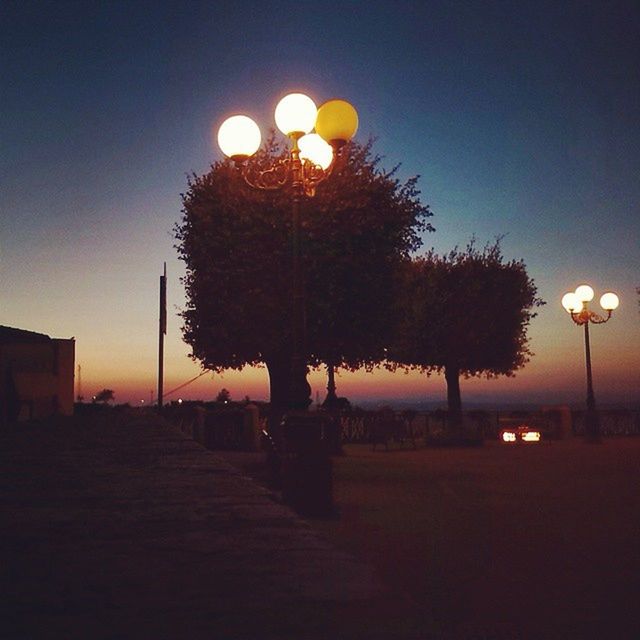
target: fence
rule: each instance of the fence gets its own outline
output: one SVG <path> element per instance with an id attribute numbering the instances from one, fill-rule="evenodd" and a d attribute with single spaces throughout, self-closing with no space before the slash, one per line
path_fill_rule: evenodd
<path id="1" fill-rule="evenodd" d="M 255 450 L 259 448 L 260 434 L 265 422 L 260 418 L 258 409 L 255 405 L 249 404 L 245 406 L 236 406 L 228 408 L 206 408 L 202 406 L 168 407 L 165 411 L 165 416 L 185 433 L 210 450 Z"/>
<path id="2" fill-rule="evenodd" d="M 603 436 L 621 436 L 640 435 L 640 410 L 620 409 L 608 409 L 598 411 L 600 422 L 600 431 Z M 572 411 L 573 432 L 577 435 L 584 435 L 585 425 L 585 419 L 586 411 L 582 410 Z"/>
<path id="3" fill-rule="evenodd" d="M 422 412 L 408 410 L 395 412 L 389 409 L 375 411 L 355 410 L 339 415 L 340 442 L 345 443 L 387 444 L 392 441 L 415 445 L 448 430 L 448 412 L 441 410 Z M 259 448 L 259 435 L 266 426 L 266 418 L 252 405 L 227 409 L 206 409 L 202 407 L 174 408 L 168 412 L 168 416 L 179 428 L 209 449 L 235 449 L 254 450 Z M 584 433 L 584 411 L 561 407 L 543 407 L 537 411 L 515 411 L 471 410 L 463 413 L 463 430 L 485 440 L 497 439 L 502 428 L 524 425 L 541 430 L 547 439 L 562 439 Z M 640 410 L 614 409 L 599 410 L 602 436 L 640 435 Z"/>
<path id="4" fill-rule="evenodd" d="M 560 439 L 584 433 L 584 410 L 572 410 L 562 407 L 544 407 L 536 411 L 517 411 L 471 410 L 463 413 L 463 429 L 486 439 L 496 439 L 503 428 L 524 425 L 541 430 L 547 438 Z M 407 436 L 416 440 L 424 439 L 447 430 L 449 420 L 447 411 L 437 410 L 428 412 L 405 411 L 395 412 L 396 419 L 402 423 Z M 380 418 L 380 413 L 375 411 L 355 411 L 341 416 L 342 438 L 343 443 L 369 443 L 376 440 L 376 431 Z M 602 436 L 640 435 L 640 410 L 622 409 L 606 409 L 598 411 Z"/>

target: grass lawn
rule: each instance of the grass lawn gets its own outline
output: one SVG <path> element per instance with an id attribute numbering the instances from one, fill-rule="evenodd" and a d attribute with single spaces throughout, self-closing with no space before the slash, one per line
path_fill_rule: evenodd
<path id="1" fill-rule="evenodd" d="M 347 445 L 344 456 L 334 458 L 334 495 L 339 516 L 329 520 L 313 520 L 313 524 L 337 547 L 370 561 L 386 584 L 412 601 L 418 611 L 439 622 L 445 638 L 640 638 L 640 438 L 607 439 L 602 445 L 586 445 L 581 439 L 510 447 L 493 442 L 471 449 L 439 448 L 376 450 L 364 445 Z M 255 455 L 229 454 L 228 460 L 260 478 L 260 464 Z"/>

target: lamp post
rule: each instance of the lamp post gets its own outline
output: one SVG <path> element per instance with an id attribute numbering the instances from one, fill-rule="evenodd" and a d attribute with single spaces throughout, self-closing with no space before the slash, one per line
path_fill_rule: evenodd
<path id="1" fill-rule="evenodd" d="M 233 160 L 245 183 L 255 190 L 288 190 L 291 197 L 292 217 L 291 356 L 289 387 L 289 410 L 306 410 L 310 403 L 310 388 L 306 380 L 307 368 L 304 345 L 304 309 L 303 286 L 300 267 L 300 203 L 303 197 L 313 197 L 317 186 L 331 174 L 344 146 L 355 134 L 358 124 L 356 108 L 344 100 L 330 100 L 317 108 L 312 99 L 302 93 L 291 93 L 281 99 L 275 109 L 275 124 L 291 143 L 286 158 L 277 161 L 265 169 L 248 160 L 260 148 L 261 136 L 257 123 L 245 115 L 235 115 L 225 119 L 218 132 L 218 143 L 224 154 Z"/>
<path id="2" fill-rule="evenodd" d="M 602 316 L 589 309 L 588 304 L 594 299 L 594 290 L 587 284 L 578 286 L 574 292 L 566 293 L 562 299 L 562 305 L 571 316 L 574 323 L 584 327 L 587 386 L 585 431 L 588 442 L 600 442 L 600 428 L 593 389 L 589 332 L 589 324 L 602 324 L 608 321 L 619 304 L 618 296 L 614 293 L 610 292 L 603 294 L 600 299 L 600 304 L 607 316 Z"/>

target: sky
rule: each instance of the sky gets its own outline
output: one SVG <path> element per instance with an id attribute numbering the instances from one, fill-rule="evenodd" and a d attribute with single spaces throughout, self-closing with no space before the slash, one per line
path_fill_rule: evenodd
<path id="1" fill-rule="evenodd" d="M 291 91 L 304 91 L 318 103 L 337 96 L 351 101 L 359 112 L 361 142 L 373 137 L 387 169 L 401 162 L 400 177 L 419 175 L 423 202 L 431 205 L 436 232 L 424 237 L 424 248 L 445 252 L 475 237 L 481 245 L 501 235 L 505 257 L 523 259 L 546 304 L 529 326 L 533 360 L 513 378 L 464 380 L 462 384 L 463 402 L 580 403 L 586 394 L 583 335 L 560 305 L 562 294 L 587 281 L 599 295 L 613 289 L 622 302 L 608 324 L 591 328 L 595 393 L 600 402 L 635 403 L 640 402 L 640 204 L 640 6 L 635 2 L 374 2 L 272 2 L 4 1 L 0 6 L 0 324 L 76 339 L 76 363 L 81 366 L 81 390 L 86 399 L 104 387 L 114 389 L 117 402 L 150 402 L 157 387 L 158 283 L 167 262 L 169 318 L 165 347 L 165 392 L 170 392 L 202 372 L 181 338 L 180 310 L 185 303 L 173 233 L 189 173 L 203 174 L 221 155 L 213 136 L 226 116 L 246 112 L 266 131 L 274 125 L 273 111 L 279 99 Z M 441 375 L 340 372 L 337 392 L 355 401 L 409 398 L 438 402 L 447 396 Z M 234 398 L 268 398 L 267 369 L 247 369 L 241 372 L 208 373 L 169 397 L 210 399 L 226 387 Z M 323 372 L 310 375 L 314 398 L 323 399 L 326 384 Z"/>

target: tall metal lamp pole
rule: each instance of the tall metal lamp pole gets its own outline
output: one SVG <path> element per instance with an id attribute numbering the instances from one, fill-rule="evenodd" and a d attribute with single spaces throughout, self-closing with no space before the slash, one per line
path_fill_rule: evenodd
<path id="1" fill-rule="evenodd" d="M 304 295 L 300 264 L 300 203 L 303 197 L 313 197 L 317 186 L 330 175 L 342 148 L 355 134 L 358 124 L 357 112 L 347 101 L 331 100 L 317 108 L 313 100 L 304 94 L 292 93 L 281 99 L 275 110 L 275 120 L 278 127 L 289 139 L 291 144 L 287 156 L 265 169 L 248 160 L 259 148 L 261 141 L 260 129 L 253 120 L 243 115 L 235 115 L 225 119 L 218 132 L 218 142 L 223 153 L 234 161 L 246 184 L 257 190 L 290 190 L 292 206 L 292 264 L 291 365 L 289 387 L 289 410 L 306 410 L 310 403 L 310 388 L 306 380 L 307 367 L 304 343 Z M 309 133 L 315 128 L 316 133 Z"/>
<path id="2" fill-rule="evenodd" d="M 608 321 L 619 304 L 618 296 L 614 293 L 608 292 L 601 296 L 600 303 L 607 316 L 602 316 L 589 309 L 588 304 L 594 299 L 594 290 L 588 285 L 580 285 L 575 291 L 565 294 L 562 299 L 562 305 L 570 315 L 575 324 L 584 326 L 587 387 L 585 433 L 587 440 L 596 443 L 601 442 L 600 426 L 593 387 L 589 330 L 589 324 L 602 324 Z"/>

